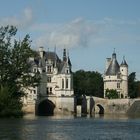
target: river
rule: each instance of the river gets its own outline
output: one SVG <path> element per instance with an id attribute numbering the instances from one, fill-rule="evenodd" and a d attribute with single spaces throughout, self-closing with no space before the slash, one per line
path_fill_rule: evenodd
<path id="1" fill-rule="evenodd" d="M 111 115 L 88 117 L 83 117 L 63 116 L 41 117 L 36 117 L 32 115 L 28 115 L 21 119 L 0 119 L 0 140 L 140 140 L 140 118 L 138 117 L 129 117 L 117 115 L 109 116 Z"/>

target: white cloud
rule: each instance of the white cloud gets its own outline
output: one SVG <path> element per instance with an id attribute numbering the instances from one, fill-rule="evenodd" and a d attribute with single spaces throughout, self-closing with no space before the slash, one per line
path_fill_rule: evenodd
<path id="1" fill-rule="evenodd" d="M 98 31 L 97 32 L 97 27 L 93 24 L 92 24 L 88 21 L 85 20 L 81 18 L 77 18 L 69 23 L 56 25 L 52 25 L 53 27 L 53 29 L 50 25 L 44 24 L 42 24 L 46 33 L 45 33 L 36 40 L 35 44 L 38 46 L 46 46 L 46 45 L 50 47 L 54 47 L 56 45 L 58 47 L 64 48 L 65 47 L 69 47 L 67 48 L 79 46 L 85 47 L 88 46 L 88 42 L 90 41 L 92 35 L 92 38 Z M 35 26 L 31 29 L 37 29 L 35 30 L 42 29 L 42 27 L 40 26 Z M 45 29 L 46 27 L 46 31 Z"/>
<path id="2" fill-rule="evenodd" d="M 85 47 L 90 46 L 94 47 L 103 46 L 113 46 L 114 44 L 123 45 L 124 47 L 124 43 L 126 46 L 131 43 L 132 44 L 136 42 L 137 44 L 139 41 L 139 36 L 137 36 L 134 32 L 132 35 L 131 30 L 135 30 L 136 26 L 140 24 L 139 20 L 132 21 L 128 21 L 118 20 L 105 17 L 107 18 L 105 18 L 101 20 L 87 20 L 82 18 L 78 18 L 69 22 L 61 24 L 53 23 L 54 24 L 47 23 L 35 24 L 30 28 L 31 32 L 35 32 L 38 33 L 36 37 L 33 45 L 37 47 L 42 46 L 49 48 L 47 47 L 52 47 L 56 46 L 60 48 L 64 48 L 65 47 L 69 48 L 76 47 Z"/>
<path id="3" fill-rule="evenodd" d="M 7 17 L 0 19 L 0 25 L 3 26 L 9 25 L 13 25 L 19 28 L 23 28 L 28 27 L 31 23 L 33 19 L 32 9 L 28 8 L 27 8 L 25 9 L 24 9 L 23 13 L 20 15 L 13 16 L 11 17 Z"/>

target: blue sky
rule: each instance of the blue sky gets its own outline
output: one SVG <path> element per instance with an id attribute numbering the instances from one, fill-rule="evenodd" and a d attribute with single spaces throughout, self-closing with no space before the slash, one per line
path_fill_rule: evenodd
<path id="1" fill-rule="evenodd" d="M 140 14 L 140 0 L 13 0 L 1 0 L 0 9 L 0 25 L 5 25 L 12 24 L 18 27 L 18 32 L 17 37 L 22 38 L 25 34 L 29 33 L 32 40 L 32 47 L 36 50 L 39 46 L 43 46 L 47 51 L 48 49 L 53 51 L 55 46 L 56 46 L 60 58 L 62 54 L 61 50 L 64 48 L 67 48 L 73 65 L 73 71 L 81 69 L 98 71 L 103 74 L 104 73 L 106 57 L 111 57 L 114 47 L 117 54 L 118 61 L 120 64 L 124 55 L 129 66 L 129 73 L 136 72 L 137 77 L 140 81 Z"/>

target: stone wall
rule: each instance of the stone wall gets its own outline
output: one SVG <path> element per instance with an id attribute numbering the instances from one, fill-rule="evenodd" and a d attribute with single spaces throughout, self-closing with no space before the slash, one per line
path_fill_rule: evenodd
<path id="1" fill-rule="evenodd" d="M 35 114 L 35 104 L 30 104 L 26 105 L 23 105 L 23 108 L 22 109 L 25 114 L 31 114 L 29 113 L 34 114 Z"/>
<path id="2" fill-rule="evenodd" d="M 130 106 L 130 104 L 129 99 L 110 99 L 107 101 L 107 105 L 106 108 L 105 113 L 110 114 L 117 114 L 117 113 L 121 114 L 125 114 L 129 108 Z"/>
<path id="3" fill-rule="evenodd" d="M 86 112 L 89 114 L 100 113 L 100 112 L 102 108 L 103 113 L 106 114 L 132 114 L 139 113 L 140 115 L 140 99 L 105 99 L 101 98 L 93 97 L 86 96 L 86 97 L 82 103 L 81 105 L 77 105 L 74 97 L 49 97 L 48 99 L 52 101 L 54 103 L 55 107 L 54 114 L 72 114 L 76 113 L 76 109 L 78 114 L 81 113 L 81 109 L 85 109 L 85 113 Z M 35 114 L 35 105 L 33 104 L 27 104 L 29 105 L 24 105 L 23 110 L 26 113 L 30 113 Z"/>
<path id="4" fill-rule="evenodd" d="M 72 97 L 57 97 L 56 100 L 56 105 L 55 114 L 73 114 L 74 112 L 74 98 Z"/>

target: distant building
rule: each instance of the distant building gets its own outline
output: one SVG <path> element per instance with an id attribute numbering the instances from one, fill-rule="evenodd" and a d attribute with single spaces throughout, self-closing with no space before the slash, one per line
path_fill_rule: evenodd
<path id="1" fill-rule="evenodd" d="M 123 57 L 123 60 L 121 64 L 119 65 L 116 57 L 116 53 L 115 52 L 112 54 L 112 58 L 107 58 L 106 65 L 106 69 L 104 75 L 104 96 L 105 98 L 105 93 L 107 89 L 113 89 L 117 91 L 119 95 L 120 98 L 127 98 L 128 96 L 128 66 L 125 59 Z"/>
<path id="2" fill-rule="evenodd" d="M 38 52 L 38 56 L 35 58 L 30 58 L 30 61 L 29 61 L 32 67 L 31 68 L 31 73 L 33 74 L 37 72 L 40 74 L 41 78 L 41 82 L 39 86 L 40 87 L 30 87 L 27 89 L 23 89 L 26 91 L 27 95 L 23 100 L 24 104 L 30 104 L 35 103 L 35 101 L 37 98 L 37 96 L 70 96 L 74 94 L 73 87 L 73 81 L 72 70 L 72 65 L 69 57 L 66 51 L 66 49 L 63 50 L 63 60 L 62 60 L 57 56 L 56 52 L 44 51 L 43 47 L 40 47 Z"/>

